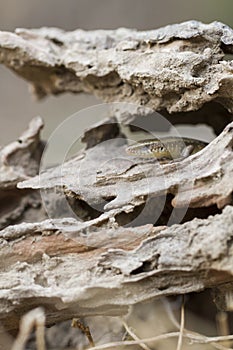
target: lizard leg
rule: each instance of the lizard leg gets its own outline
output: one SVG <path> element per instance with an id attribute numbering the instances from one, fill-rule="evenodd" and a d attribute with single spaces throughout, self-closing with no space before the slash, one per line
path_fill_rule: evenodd
<path id="1" fill-rule="evenodd" d="M 194 146 L 192 145 L 188 145 L 190 146 L 187 146 L 183 149 L 181 153 L 182 157 L 186 158 L 187 157 L 191 155 L 194 149 Z"/>

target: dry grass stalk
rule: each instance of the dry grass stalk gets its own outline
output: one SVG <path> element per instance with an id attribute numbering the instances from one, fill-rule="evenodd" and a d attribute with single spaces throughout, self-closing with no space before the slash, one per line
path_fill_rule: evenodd
<path id="1" fill-rule="evenodd" d="M 45 315 L 43 309 L 39 307 L 30 311 L 22 317 L 21 321 L 20 322 L 20 328 L 19 333 L 12 347 L 12 350 L 24 350 L 27 341 L 34 327 L 35 327 L 36 335 L 36 340 L 37 350 L 45 350 L 45 340 L 44 335 L 45 319 Z"/>

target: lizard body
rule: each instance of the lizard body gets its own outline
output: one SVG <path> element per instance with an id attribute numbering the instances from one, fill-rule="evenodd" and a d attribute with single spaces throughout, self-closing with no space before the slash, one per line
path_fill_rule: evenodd
<path id="1" fill-rule="evenodd" d="M 148 158 L 148 157 L 152 158 L 156 158 L 159 160 L 172 160 L 185 158 L 199 151 L 204 148 L 208 143 L 201 141 L 195 139 L 183 137 L 176 137 L 170 136 L 172 137 L 166 137 L 159 139 L 149 139 L 140 141 L 137 143 L 127 147 L 126 152 L 131 155 L 139 157 Z"/>

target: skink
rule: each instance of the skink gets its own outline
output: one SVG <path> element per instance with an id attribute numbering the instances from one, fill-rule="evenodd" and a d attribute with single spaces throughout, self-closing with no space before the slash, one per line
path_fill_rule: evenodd
<path id="1" fill-rule="evenodd" d="M 199 151 L 204 148 L 208 143 L 201 141 L 195 139 L 182 137 L 165 137 L 160 139 L 151 139 L 139 141 L 139 142 L 127 147 L 126 152 L 131 155 L 139 157 L 153 157 L 159 160 L 173 160 L 185 158 Z"/>

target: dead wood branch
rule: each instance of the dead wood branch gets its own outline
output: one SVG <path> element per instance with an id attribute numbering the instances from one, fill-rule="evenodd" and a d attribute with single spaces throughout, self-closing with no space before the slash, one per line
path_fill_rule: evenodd
<path id="1" fill-rule="evenodd" d="M 145 113 L 144 106 L 152 110 L 166 110 L 170 113 L 198 110 L 207 102 L 214 101 L 222 104 L 229 111 L 233 112 L 232 87 L 232 63 L 224 60 L 225 53 L 233 53 L 233 30 L 220 22 L 216 22 L 206 25 L 196 21 L 189 21 L 181 24 L 177 24 L 154 30 L 142 32 L 129 29 L 87 31 L 79 30 L 68 32 L 53 28 L 45 28 L 33 30 L 18 29 L 15 34 L 4 32 L 0 32 L 0 61 L 32 84 L 36 95 L 40 97 L 50 94 L 56 94 L 69 91 L 74 93 L 83 92 L 93 93 L 105 101 L 124 101 L 136 104 L 135 113 L 141 115 Z M 120 115 L 126 121 L 129 115 L 129 109 Z"/>
<path id="2" fill-rule="evenodd" d="M 27 131 L 22 134 L 18 140 L 3 148 L 0 152 L 0 198 L 1 202 L 0 211 L 0 228 L 3 228 L 19 219 L 28 221 L 41 219 L 45 217 L 39 209 L 41 201 L 37 191 L 19 191 L 17 188 L 17 183 L 36 175 L 39 170 L 39 164 L 43 148 L 43 144 L 40 140 L 40 131 L 43 126 L 43 123 L 40 117 L 37 117 L 32 120 Z"/>
<path id="3" fill-rule="evenodd" d="M 195 219 L 182 225 L 174 225 L 169 228 L 156 228 L 151 225 L 132 228 L 104 229 L 92 230 L 91 226 L 83 232 L 82 225 L 74 220 L 50 220 L 35 224 L 23 223 L 15 226 L 11 226 L 1 231 L 1 278 L 0 299 L 1 317 L 8 328 L 16 328 L 18 319 L 26 309 L 30 309 L 37 305 L 43 306 L 46 311 L 48 324 L 77 316 L 98 314 L 107 315 L 118 315 L 127 312 L 128 305 L 152 298 L 174 294 L 187 293 L 200 290 L 222 284 L 233 280 L 232 274 L 233 258 L 233 208 L 229 206 L 224 209 L 222 214 L 204 220 Z"/>
<path id="4" fill-rule="evenodd" d="M 63 168 L 59 167 L 51 168 L 38 176 L 17 184 L 20 189 L 41 189 L 48 192 L 48 199 L 50 190 L 54 196 L 54 189 L 61 189 L 57 193 L 57 202 L 60 204 L 64 189 L 66 196 L 80 200 L 94 207 L 102 202 L 102 209 L 107 212 L 116 210 L 115 216 L 123 212 L 129 213 L 136 207 L 146 203 L 148 208 L 153 206 L 153 217 L 155 217 L 155 203 L 153 199 L 168 193 L 173 194 L 172 206 L 183 208 L 188 206 L 195 208 L 216 205 L 219 209 L 232 202 L 231 194 L 233 190 L 233 184 L 231 180 L 233 175 L 233 154 L 232 150 L 233 140 L 233 122 L 225 128 L 220 136 L 199 153 L 180 161 L 161 164 L 156 160 L 137 159 L 127 155 L 125 149 L 127 140 L 120 138 L 109 140 L 85 151 L 77 157 L 63 164 Z M 151 206 L 148 199 L 152 200 Z"/>

